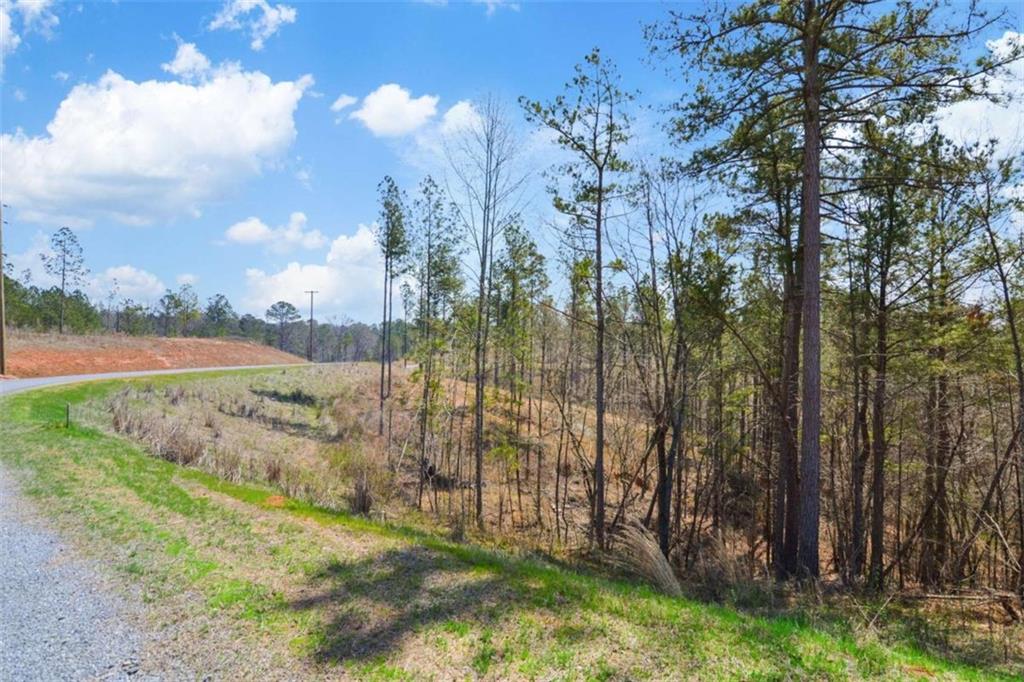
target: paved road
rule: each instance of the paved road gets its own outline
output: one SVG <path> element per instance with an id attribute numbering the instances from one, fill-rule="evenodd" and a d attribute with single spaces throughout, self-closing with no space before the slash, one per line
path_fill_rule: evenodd
<path id="1" fill-rule="evenodd" d="M 59 376 L 0 380 L 0 397 L 11 394 L 35 388 L 96 380 L 115 379 L 123 379 L 156 375 L 176 374 L 232 370 L 304 366 L 310 363 L 258 365 L 219 367 L 193 368 L 181 368 L 158 370 L 150 370 Z"/>
<path id="2" fill-rule="evenodd" d="M 11 475 L 0 468 L 0 682 L 40 680 L 190 679 L 196 676 L 181 670 L 154 670 L 140 658 L 145 644 L 155 638 L 135 625 L 142 607 L 106 583 L 101 571 L 64 544 L 19 491 Z M 0 381 L 0 396 L 42 387 L 87 381 L 222 370 L 291 366 L 295 365 L 256 366 L 177 369 L 5 380 Z"/>

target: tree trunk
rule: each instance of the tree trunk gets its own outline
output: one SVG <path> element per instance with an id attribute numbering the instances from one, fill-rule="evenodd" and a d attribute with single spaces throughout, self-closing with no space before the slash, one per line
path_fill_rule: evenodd
<path id="1" fill-rule="evenodd" d="M 875 365 L 875 376 L 872 412 L 872 513 L 870 575 L 869 582 L 874 589 L 881 590 L 883 581 L 883 562 L 885 519 L 884 513 L 885 501 L 885 491 L 884 470 L 887 446 L 885 431 L 885 403 L 887 363 L 887 313 L 885 300 L 886 292 L 886 275 L 883 271 L 880 285 L 879 308 L 877 316 L 877 339 Z"/>
<path id="2" fill-rule="evenodd" d="M 380 373 L 379 396 L 379 413 L 378 436 L 383 436 L 384 430 L 384 403 L 386 398 L 385 389 L 385 365 L 387 356 L 388 334 L 387 336 L 388 322 L 388 294 L 387 290 L 390 279 L 390 258 L 385 253 L 384 286 L 384 290 L 381 335 Z"/>
<path id="3" fill-rule="evenodd" d="M 803 117 L 804 139 L 801 219 L 804 243 L 803 258 L 802 324 L 803 328 L 803 384 L 801 438 L 798 576 L 816 580 L 819 575 L 820 459 L 820 433 L 821 419 L 820 386 L 821 333 L 820 324 L 820 95 L 818 64 L 820 21 L 815 0 L 805 0 L 804 65 L 804 110 Z"/>
<path id="4" fill-rule="evenodd" d="M 1016 317 L 1011 297 L 1008 275 L 1004 267 L 1001 253 L 995 237 L 995 233 L 989 219 L 992 213 L 992 189 L 986 185 L 984 223 L 1001 287 L 1001 292 L 1013 349 L 1015 374 L 1017 383 L 1018 403 L 1016 432 L 1013 441 L 1019 446 L 1020 438 L 1024 438 L 1024 352 L 1016 322 Z M 1024 506 L 1019 511 L 1020 546 L 1019 550 L 1017 587 L 1020 594 L 1024 599 Z M 1019 470 L 1024 467 L 1024 447 L 1018 447 L 1018 497 L 1024 497 L 1024 491 L 1021 487 Z M 957 578 L 961 575 L 965 552 L 958 558 L 955 574 Z"/>
<path id="5" fill-rule="evenodd" d="M 605 549 L 605 489 L 604 466 L 605 386 L 604 352 L 605 320 L 603 301 L 603 267 L 602 252 L 603 230 L 603 171 L 598 171 L 595 227 L 595 264 L 596 342 L 595 364 L 596 382 L 595 411 L 595 442 L 594 476 L 595 488 L 594 521 L 595 537 L 598 548 Z"/>
<path id="6" fill-rule="evenodd" d="M 773 568 L 777 579 L 782 580 L 797 573 L 797 561 L 799 492 L 797 441 L 797 431 L 799 420 L 799 393 L 801 308 L 802 304 L 800 276 L 803 267 L 797 262 L 790 265 L 785 284 L 782 344 L 782 361 L 779 386 L 779 398 L 782 402 L 778 405 L 777 428 L 779 447 L 779 463 L 773 510 Z M 800 246 L 793 258 L 797 260 L 800 256 Z"/>

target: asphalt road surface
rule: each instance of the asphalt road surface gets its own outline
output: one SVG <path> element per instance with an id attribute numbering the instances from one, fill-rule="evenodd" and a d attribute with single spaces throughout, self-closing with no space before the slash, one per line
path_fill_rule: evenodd
<path id="1" fill-rule="evenodd" d="M 0 380 L 0 397 L 11 394 L 35 388 L 97 380 L 114 379 L 124 379 L 157 375 L 176 374 L 247 369 L 282 368 L 306 365 L 310 363 L 299 363 L 297 364 L 285 364 L 242 366 L 195 368 L 181 368 L 158 370 L 151 370 L 74 375 Z"/>

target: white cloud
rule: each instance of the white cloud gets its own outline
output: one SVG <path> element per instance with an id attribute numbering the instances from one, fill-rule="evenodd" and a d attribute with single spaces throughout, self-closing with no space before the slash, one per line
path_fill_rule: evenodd
<path id="1" fill-rule="evenodd" d="M 2 73 L 5 57 L 9 54 L 14 52 L 21 43 L 21 37 L 14 31 L 12 14 L 9 9 L 6 3 L 0 3 L 0 73 Z"/>
<path id="2" fill-rule="evenodd" d="M 471 0 L 475 4 L 482 4 L 486 6 L 486 13 L 489 17 L 494 14 L 496 10 L 503 7 L 518 12 L 520 9 L 520 4 L 516 2 L 511 2 L 508 0 Z"/>
<path id="3" fill-rule="evenodd" d="M 353 105 L 358 102 L 358 98 L 352 96 L 347 94 L 341 94 L 332 104 L 330 108 L 331 111 L 337 113 Z M 340 115 L 335 118 L 335 123 L 337 124 L 342 122 L 343 118 Z"/>
<path id="4" fill-rule="evenodd" d="M 324 264 L 301 264 L 293 261 L 283 269 L 271 274 L 256 268 L 246 269 L 247 292 L 243 299 L 244 308 L 259 314 L 277 300 L 300 300 L 305 290 L 317 289 L 317 308 L 327 313 L 342 313 L 354 319 L 368 322 L 373 320 L 383 292 L 383 263 L 375 239 L 373 227 L 361 224 L 354 235 L 343 235 L 334 240 Z"/>
<path id="5" fill-rule="evenodd" d="M 294 113 L 303 93 L 314 82 L 311 76 L 276 83 L 261 72 L 245 72 L 233 64 L 214 69 L 200 84 L 151 80 L 136 83 L 110 70 L 94 84 L 78 84 L 64 98 L 44 135 L 29 136 L 20 130 L 0 136 L 0 171 L 5 179 L 3 200 L 17 209 L 22 220 L 77 226 L 90 225 L 98 218 L 143 225 L 156 219 L 199 214 L 202 203 L 221 198 L 280 158 L 296 137 Z"/>
<path id="6" fill-rule="evenodd" d="M 468 129 L 478 128 L 482 123 L 482 119 L 474 103 L 468 100 L 460 100 L 446 110 L 440 119 L 422 127 L 412 137 L 409 143 L 398 150 L 405 162 L 425 173 L 437 177 L 443 177 L 449 165 L 445 149 L 447 142 Z"/>
<path id="7" fill-rule="evenodd" d="M 354 104 L 359 100 L 357 98 L 347 94 L 341 94 L 332 104 L 330 108 L 332 112 L 338 112 Z"/>
<path id="8" fill-rule="evenodd" d="M 489 16 L 493 15 L 498 9 L 503 7 L 515 11 L 520 11 L 520 3 L 508 0 L 470 0 L 474 4 L 481 4 L 486 6 L 486 14 Z M 418 0 L 418 2 L 439 7 L 447 7 L 449 3 L 448 0 Z"/>
<path id="9" fill-rule="evenodd" d="M 986 90 L 1000 101 L 995 102 L 975 99 L 956 103 L 939 111 L 935 119 L 941 133 L 956 142 L 971 143 L 992 139 L 996 140 L 997 153 L 1004 155 L 1021 152 L 1022 137 L 1024 137 L 1024 59 L 1019 59 L 985 81 Z M 1013 45 L 1021 46 L 1024 42 L 1024 34 L 1007 31 L 999 39 L 987 41 L 986 46 L 995 58 L 1006 58 L 1012 54 Z"/>
<path id="10" fill-rule="evenodd" d="M 162 64 L 162 70 L 185 79 L 199 79 L 210 72 L 211 64 L 208 58 L 200 52 L 194 43 L 187 43 L 179 42 L 174 59 L 170 62 Z"/>
<path id="11" fill-rule="evenodd" d="M 26 102 L 27 96 L 23 90 L 17 87 L 13 92 L 13 97 L 16 101 L 21 102 Z"/>
<path id="12" fill-rule="evenodd" d="M 445 135 L 450 135 L 466 129 L 470 129 L 482 125 L 482 119 L 471 101 L 467 100 L 461 100 L 447 110 L 443 116 L 441 121 L 440 132 Z"/>
<path id="13" fill-rule="evenodd" d="M 39 230 L 33 237 L 30 246 L 22 253 L 4 253 L 7 262 L 13 270 L 16 278 L 23 283 L 27 283 L 25 277 L 26 271 L 32 284 L 47 287 L 55 284 L 56 280 L 46 273 L 42 265 L 42 256 L 49 256 L 53 253 L 49 243 L 49 237 Z"/>
<path id="14" fill-rule="evenodd" d="M 145 270 L 127 264 L 107 268 L 102 272 L 94 275 L 88 274 L 81 289 L 94 300 L 99 301 L 106 299 L 116 284 L 119 299 L 131 298 L 137 302 L 150 302 L 163 294 L 166 288 L 163 282 L 155 275 Z M 42 256 L 53 256 L 49 236 L 40 231 L 33 236 L 30 246 L 23 252 L 16 254 L 8 254 L 8 259 L 18 280 L 24 283 L 29 283 L 45 288 L 59 285 L 59 279 L 47 273 L 43 267 Z M 26 270 L 29 275 L 29 282 L 25 278 Z"/>
<path id="15" fill-rule="evenodd" d="M 312 170 L 308 167 L 303 166 L 297 169 L 294 173 L 295 178 L 305 189 L 310 190 L 312 189 L 312 183 L 313 175 Z"/>
<path id="16" fill-rule="evenodd" d="M 387 137 L 401 136 L 410 133 L 425 124 L 436 112 L 436 107 L 439 97 L 431 95 L 424 95 L 417 98 L 412 98 L 409 91 L 394 83 L 383 84 L 364 98 L 361 107 L 349 116 L 360 121 L 376 136 Z"/>
<path id="17" fill-rule="evenodd" d="M 155 275 L 149 272 L 130 265 L 122 265 L 108 268 L 101 273 L 89 280 L 86 289 L 88 294 L 95 300 L 106 300 L 112 291 L 116 288 L 118 300 L 131 299 L 136 302 L 150 302 L 159 298 L 166 290 L 164 283 Z"/>
<path id="18" fill-rule="evenodd" d="M 262 221 L 254 216 L 229 226 L 225 234 L 226 238 L 230 241 L 245 244 L 255 244 L 270 241 L 273 237 L 273 230 Z"/>
<path id="19" fill-rule="evenodd" d="M 59 18 L 51 9 L 54 4 L 54 0 L 17 0 L 13 3 L 3 0 L 0 3 L 0 75 L 3 72 L 5 57 L 15 51 L 22 42 L 22 36 L 31 32 L 35 32 L 47 39 L 52 38 L 54 30 L 59 23 Z M 15 28 L 15 17 L 19 17 L 21 25 L 20 35 Z"/>
<path id="20" fill-rule="evenodd" d="M 308 219 L 303 212 L 292 212 L 287 225 L 272 229 L 257 217 L 251 217 L 230 226 L 224 235 L 228 241 L 240 244 L 263 244 L 274 253 L 285 253 L 296 247 L 311 249 L 320 248 L 326 244 L 326 238 L 318 229 L 306 230 Z"/>
<path id="21" fill-rule="evenodd" d="M 198 283 L 200 278 L 196 275 L 191 273 L 182 273 L 176 276 L 176 282 L 179 286 L 188 285 L 194 285 Z"/>
<path id="22" fill-rule="evenodd" d="M 53 37 L 53 31 L 60 23 L 60 19 L 50 8 L 55 4 L 54 0 L 16 0 L 14 6 L 22 15 L 22 23 L 26 32 L 35 31 L 48 40 Z"/>
<path id="23" fill-rule="evenodd" d="M 52 36 L 52 32 L 59 23 L 59 18 L 51 11 L 51 7 L 55 4 L 54 0 L 17 0 L 15 4 L 16 9 L 21 13 L 25 31 L 37 31 L 48 39 Z"/>
<path id="24" fill-rule="evenodd" d="M 221 9 L 208 26 L 209 30 L 225 29 L 247 31 L 251 38 L 250 48 L 256 51 L 262 50 L 266 40 L 272 36 L 284 25 L 294 23 L 297 17 L 297 10 L 293 7 L 284 4 L 272 5 L 266 0 L 227 0 Z"/>
<path id="25" fill-rule="evenodd" d="M 63 71 L 58 71 L 52 74 L 52 78 L 60 82 L 66 82 L 70 77 L 70 73 Z"/>

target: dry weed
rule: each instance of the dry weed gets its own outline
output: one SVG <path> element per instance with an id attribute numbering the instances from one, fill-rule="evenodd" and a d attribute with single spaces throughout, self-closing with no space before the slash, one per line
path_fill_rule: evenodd
<path id="1" fill-rule="evenodd" d="M 611 562 L 620 568 L 643 578 L 663 592 L 672 596 L 681 596 L 682 590 L 670 563 L 662 553 L 654 536 L 638 521 L 633 520 L 622 525 L 614 535 L 614 543 Z"/>

